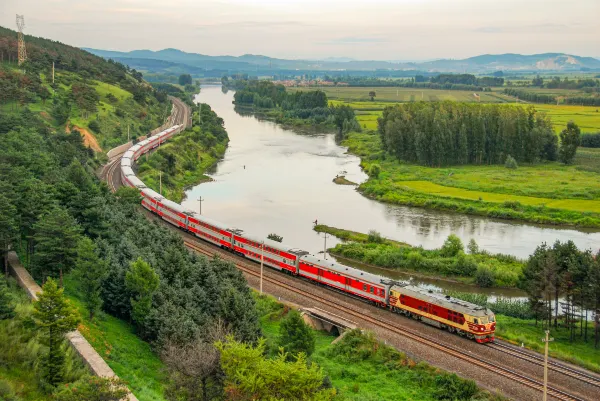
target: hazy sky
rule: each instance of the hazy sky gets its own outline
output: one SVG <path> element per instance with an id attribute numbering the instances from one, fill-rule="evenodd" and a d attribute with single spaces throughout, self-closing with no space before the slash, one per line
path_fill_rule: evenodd
<path id="1" fill-rule="evenodd" d="M 435 58 L 461 58 L 487 53 L 523 53 L 562 52 L 585 56 L 600 56 L 600 0 L 303 0 L 31 0 L 0 0 L 0 25 L 15 29 L 15 14 L 25 14 L 26 33 L 58 40 L 76 46 L 125 51 L 137 49 L 158 50 L 171 47 L 186 51 L 214 55 L 260 54 L 284 58 L 354 57 L 359 59 L 416 60 Z"/>

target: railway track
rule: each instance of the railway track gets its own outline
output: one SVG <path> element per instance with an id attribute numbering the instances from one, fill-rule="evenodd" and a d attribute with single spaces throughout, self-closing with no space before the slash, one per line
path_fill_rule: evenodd
<path id="1" fill-rule="evenodd" d="M 493 362 L 483 360 L 479 357 L 475 357 L 455 347 L 440 342 L 423 335 L 413 330 L 402 327 L 394 323 L 358 312 L 351 308 L 343 306 L 320 296 L 316 295 L 267 276 L 263 275 L 263 281 L 273 284 L 304 297 L 335 309 L 355 318 L 361 319 L 381 328 L 399 335 L 403 336 L 444 353 L 450 355 L 524 385 L 535 390 L 543 391 L 543 383 L 539 381 L 524 375 L 514 370 L 503 367 Z M 548 385 L 548 394 L 558 400 L 571 401 L 584 401 L 584 399 Z M 194 251 L 212 257 L 214 253 L 206 250 L 187 240 L 184 241 L 185 246 Z M 254 277 L 260 277 L 260 274 L 240 264 L 233 261 L 236 267 L 243 272 Z"/>
<path id="2" fill-rule="evenodd" d="M 576 379 L 598 388 L 600 388 L 600 376 L 595 376 L 571 367 L 554 361 L 548 360 L 548 369 Z M 522 350 L 516 347 L 501 343 L 493 343 L 486 346 L 501 349 L 503 353 L 511 355 L 517 358 L 540 366 L 544 366 L 544 358 L 540 356 Z"/>

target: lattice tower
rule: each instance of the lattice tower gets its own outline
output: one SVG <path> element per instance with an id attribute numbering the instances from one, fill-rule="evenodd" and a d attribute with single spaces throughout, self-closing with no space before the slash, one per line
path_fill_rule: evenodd
<path id="1" fill-rule="evenodd" d="M 23 30 L 25 26 L 24 19 L 24 15 L 16 15 L 16 22 L 18 29 L 18 65 L 20 65 L 26 61 L 27 57 L 25 43 L 23 34 Z"/>

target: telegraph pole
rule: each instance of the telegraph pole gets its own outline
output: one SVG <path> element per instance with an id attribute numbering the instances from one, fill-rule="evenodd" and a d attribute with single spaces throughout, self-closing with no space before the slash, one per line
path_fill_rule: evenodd
<path id="1" fill-rule="evenodd" d="M 162 195 L 162 171 L 159 170 L 159 194 Z"/>
<path id="2" fill-rule="evenodd" d="M 200 101 L 199 106 L 199 123 L 201 129 L 202 120 L 201 122 L 201 114 L 202 104 Z"/>
<path id="3" fill-rule="evenodd" d="M 198 200 L 199 202 L 199 213 L 201 216 L 201 205 L 203 200 L 206 200 L 204 199 L 200 196 Z"/>
<path id="4" fill-rule="evenodd" d="M 23 34 L 23 30 L 25 26 L 24 20 L 24 16 L 16 14 L 16 22 L 18 29 L 18 66 L 22 65 L 27 59 L 25 43 Z"/>
<path id="5" fill-rule="evenodd" d="M 326 241 L 328 234 L 329 233 L 324 233 L 324 259 L 326 259 L 327 254 Z"/>
<path id="6" fill-rule="evenodd" d="M 548 369 L 548 346 L 549 342 L 554 341 L 554 339 L 549 337 L 549 330 L 545 330 L 545 336 L 542 340 L 545 344 L 544 368 L 544 378 L 543 397 L 543 401 L 547 401 Z"/>
<path id="7" fill-rule="evenodd" d="M 261 260 L 260 279 L 260 293 L 262 296 L 263 292 L 263 274 L 264 256 L 264 241 L 262 241 L 261 244 Z"/>

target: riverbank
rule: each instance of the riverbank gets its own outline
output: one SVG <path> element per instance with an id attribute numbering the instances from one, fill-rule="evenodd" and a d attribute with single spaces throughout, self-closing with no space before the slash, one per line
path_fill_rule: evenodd
<path id="1" fill-rule="evenodd" d="M 524 165 L 515 170 L 508 169 L 501 165 L 465 166 L 435 168 L 406 164 L 384 153 L 379 134 L 373 131 L 365 133 L 350 133 L 342 144 L 348 147 L 349 152 L 361 157 L 361 167 L 366 171 L 371 171 L 371 166 L 377 164 L 381 169 L 377 177 L 372 175 L 357 189 L 365 196 L 382 202 L 456 212 L 502 219 L 523 221 L 539 224 L 600 228 L 600 182 L 599 178 L 600 153 L 593 149 L 579 149 L 574 165 L 566 166 L 555 162 L 536 165 Z"/>
<path id="2" fill-rule="evenodd" d="M 158 192 L 162 181 L 162 195 L 176 202 L 180 202 L 184 199 L 186 188 L 213 180 L 204 174 L 219 161 L 225 153 L 229 139 L 223 125 L 223 120 L 207 105 L 202 106 L 202 127 L 197 125 L 173 137 L 168 143 L 161 145 L 160 149 L 150 154 L 148 158 L 139 158 L 138 163 L 138 177 L 148 186 Z M 197 111 L 194 120 L 198 121 Z"/>
<path id="3" fill-rule="evenodd" d="M 361 263 L 386 269 L 412 272 L 416 272 L 426 277 L 434 277 L 482 287 L 512 288 L 516 287 L 523 268 L 523 262 L 511 256 L 498 254 L 494 255 L 479 250 L 477 245 L 474 241 L 468 244 L 468 254 L 459 238 L 453 235 L 449 236 L 443 246 L 439 249 L 427 250 L 420 247 L 413 247 L 407 244 L 386 239 L 374 230 L 367 234 L 317 224 L 313 229 L 318 232 L 326 232 L 340 239 L 346 241 L 328 250 L 332 255 L 357 263 Z"/>

